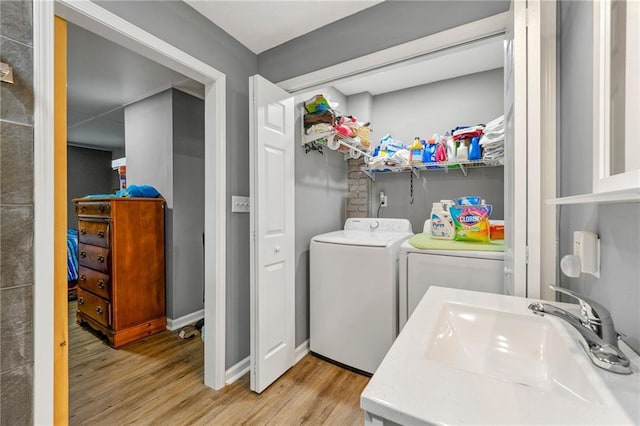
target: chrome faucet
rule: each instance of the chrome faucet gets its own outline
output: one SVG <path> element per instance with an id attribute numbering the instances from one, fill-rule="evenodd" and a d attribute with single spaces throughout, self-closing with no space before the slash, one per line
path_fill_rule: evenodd
<path id="1" fill-rule="evenodd" d="M 579 317 L 559 307 L 543 302 L 530 303 L 529 308 L 534 314 L 541 315 L 548 314 L 564 320 L 576 329 L 584 339 L 583 345 L 591 361 L 597 366 L 608 371 L 621 374 L 631 374 L 630 360 L 619 350 L 617 341 L 618 337 L 610 312 L 598 303 L 569 290 L 551 285 L 550 288 L 557 292 L 571 296 L 579 301 L 581 313 Z"/>

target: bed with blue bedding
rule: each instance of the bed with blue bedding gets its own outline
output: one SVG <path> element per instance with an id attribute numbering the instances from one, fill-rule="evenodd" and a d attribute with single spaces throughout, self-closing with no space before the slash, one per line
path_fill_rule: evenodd
<path id="1" fill-rule="evenodd" d="M 76 293 L 78 274 L 78 231 L 74 229 L 68 229 L 67 234 L 67 275 L 69 298 L 74 300 Z"/>

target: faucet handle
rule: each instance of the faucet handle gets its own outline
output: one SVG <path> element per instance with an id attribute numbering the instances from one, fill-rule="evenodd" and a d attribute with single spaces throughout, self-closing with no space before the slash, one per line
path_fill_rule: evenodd
<path id="1" fill-rule="evenodd" d="M 572 291 L 564 288 L 553 285 L 550 285 L 549 288 L 555 291 L 577 299 L 580 305 L 582 314 L 585 320 L 588 322 L 600 325 L 602 321 L 610 319 L 611 315 L 609 311 L 603 306 L 597 302 Z"/>

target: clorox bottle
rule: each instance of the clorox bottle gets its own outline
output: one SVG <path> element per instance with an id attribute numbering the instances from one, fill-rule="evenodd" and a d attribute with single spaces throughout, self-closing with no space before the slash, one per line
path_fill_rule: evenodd
<path id="1" fill-rule="evenodd" d="M 455 235 L 455 229 L 450 215 L 443 207 L 442 203 L 438 202 L 434 202 L 432 206 L 431 217 L 431 238 L 438 239 L 453 240 Z"/>

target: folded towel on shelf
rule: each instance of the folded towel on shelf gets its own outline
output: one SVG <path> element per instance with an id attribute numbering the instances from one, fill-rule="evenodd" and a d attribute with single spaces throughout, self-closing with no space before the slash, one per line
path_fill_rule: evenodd
<path id="1" fill-rule="evenodd" d="M 502 115 L 492 120 L 486 124 L 485 128 L 489 130 L 499 128 L 504 128 L 504 115 Z"/>
<path id="2" fill-rule="evenodd" d="M 483 149 L 483 159 L 492 160 L 500 159 L 504 157 L 504 114 L 487 123 L 482 136 L 479 142 Z"/>

